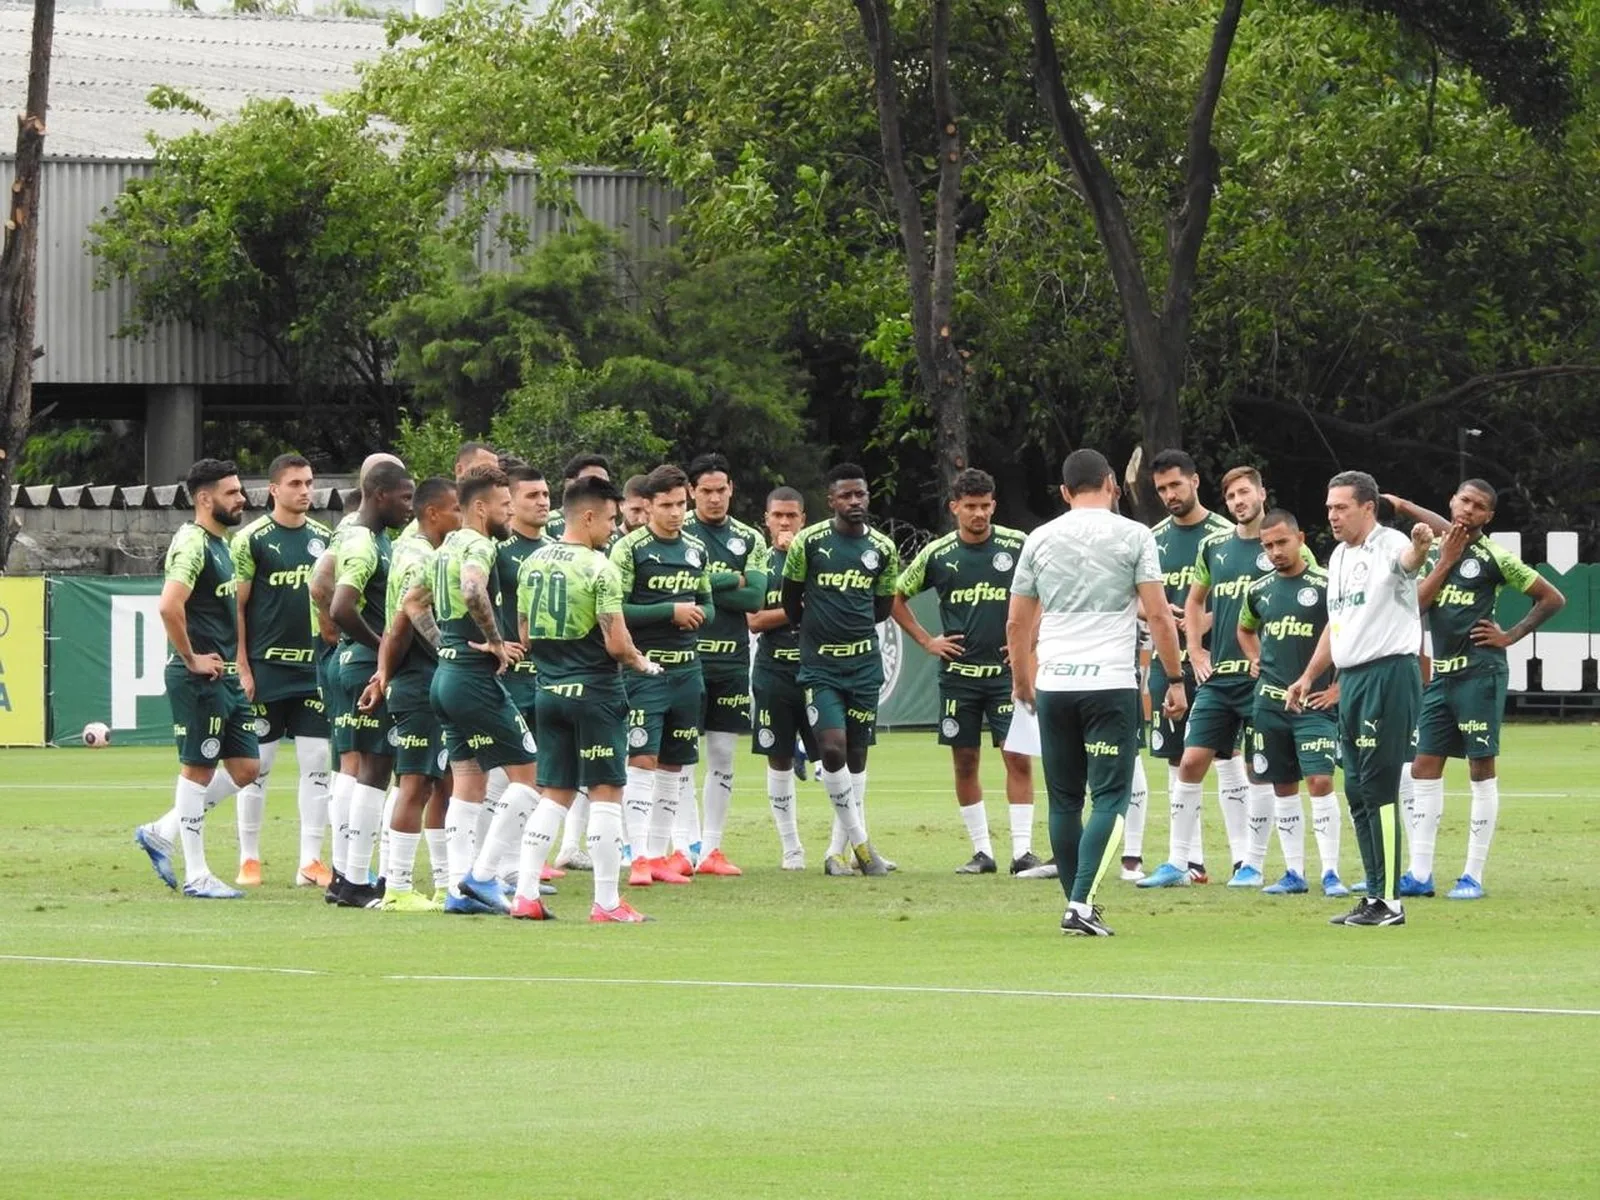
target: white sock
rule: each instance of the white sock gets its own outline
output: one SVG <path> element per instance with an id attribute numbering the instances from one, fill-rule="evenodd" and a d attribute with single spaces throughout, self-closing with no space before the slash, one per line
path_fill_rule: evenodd
<path id="1" fill-rule="evenodd" d="M 1498 779 L 1492 778 L 1487 780 L 1470 782 L 1471 805 L 1468 849 L 1464 873 L 1481 884 L 1488 854 L 1496 825 L 1499 806 Z"/>
<path id="2" fill-rule="evenodd" d="M 1336 792 L 1323 796 L 1312 795 L 1311 800 L 1312 825 L 1324 876 L 1330 872 L 1339 873 L 1341 830 L 1338 796 Z"/>
<path id="3" fill-rule="evenodd" d="M 587 835 L 587 849 L 593 865 L 594 900 L 603 909 L 613 909 L 619 902 L 619 885 L 623 820 L 622 806 L 615 802 L 590 802 Z"/>
<path id="4" fill-rule="evenodd" d="M 1305 872 L 1304 814 L 1298 789 L 1290 796 L 1275 796 L 1274 809 L 1278 838 L 1287 869 L 1303 877 Z"/>
<path id="5" fill-rule="evenodd" d="M 496 878 L 507 879 L 519 869 L 521 846 L 525 833 L 527 822 L 542 797 L 535 787 L 534 791 L 535 801 L 533 806 L 525 809 L 520 808 L 512 814 L 513 823 L 509 830 L 510 840 L 495 867 Z"/>
<path id="6" fill-rule="evenodd" d="M 624 842 L 634 857 L 647 857 L 647 846 L 655 783 L 655 771 L 629 766 L 627 770 L 622 802 L 625 825 Z"/>
<path id="7" fill-rule="evenodd" d="M 386 881 L 386 893 L 409 892 L 414 890 L 414 871 L 416 854 L 421 838 L 421 833 L 390 831 Z"/>
<path id="8" fill-rule="evenodd" d="M 657 768 L 653 782 L 651 812 L 647 826 L 647 857 L 654 859 L 664 858 L 668 854 L 681 795 L 680 771 L 678 767 Z"/>
<path id="9" fill-rule="evenodd" d="M 170 845 L 175 845 L 179 837 L 179 814 L 175 805 L 160 817 L 150 823 L 150 828 L 162 839 Z"/>
<path id="10" fill-rule="evenodd" d="M 1429 879 L 1433 872 L 1438 831 L 1444 807 L 1444 782 L 1442 778 L 1435 780 L 1414 780 L 1409 829 L 1410 860 L 1409 869 L 1411 875 L 1419 881 Z"/>
<path id="11" fill-rule="evenodd" d="M 1034 804 L 1030 802 L 1025 804 L 1008 804 L 1008 809 L 1013 859 L 1019 859 L 1030 852 L 1034 818 Z"/>
<path id="12" fill-rule="evenodd" d="M 734 758 L 738 735 L 725 732 L 708 732 L 705 736 L 706 775 L 703 789 L 704 827 L 702 842 L 702 853 L 708 855 L 721 847 L 730 810 L 734 779 Z"/>
<path id="13" fill-rule="evenodd" d="M 1136 755 L 1134 762 L 1129 801 L 1123 829 L 1123 857 L 1143 859 L 1142 845 L 1148 813 L 1149 788 L 1143 758 Z"/>
<path id="14" fill-rule="evenodd" d="M 868 838 L 861 824 L 861 817 L 855 805 L 851 774 L 844 770 L 832 771 L 822 770 L 821 778 L 825 791 L 833 808 L 845 840 L 845 845 L 864 843 Z M 835 851 L 830 843 L 830 855 L 844 852 L 844 846 Z"/>
<path id="15" fill-rule="evenodd" d="M 1248 849 L 1249 810 L 1248 806 L 1249 784 L 1242 758 L 1237 755 L 1230 759 L 1215 761 L 1218 784 L 1218 797 L 1230 849 L 1231 863 L 1245 862 Z"/>
<path id="16" fill-rule="evenodd" d="M 1169 862 L 1180 870 L 1186 870 L 1189 862 L 1202 860 L 1192 858 L 1192 847 L 1201 818 L 1202 783 L 1185 783 L 1177 779 L 1171 786 L 1170 799 Z"/>
<path id="17" fill-rule="evenodd" d="M 770 808 L 783 852 L 787 854 L 802 849 L 797 825 L 795 776 L 792 770 L 779 771 L 769 765 L 766 772 L 767 790 Z"/>
<path id="18" fill-rule="evenodd" d="M 503 768 L 495 767 L 487 773 L 486 781 L 485 800 L 478 815 L 478 821 L 474 836 L 475 858 L 487 841 L 490 825 L 501 810 L 503 799 L 511 781 Z"/>
<path id="19" fill-rule="evenodd" d="M 177 815 L 179 836 L 184 860 L 184 883 L 192 882 L 211 873 L 205 857 L 203 835 L 206 790 L 205 786 L 180 776 L 175 786 L 174 811 Z M 219 774 L 223 773 L 220 765 L 217 769 Z"/>
<path id="20" fill-rule="evenodd" d="M 1247 826 L 1245 864 L 1263 871 L 1270 841 L 1275 809 L 1275 796 L 1271 785 L 1253 782 L 1248 784 L 1246 809 L 1248 822 Z"/>
<path id="21" fill-rule="evenodd" d="M 247 860 L 261 860 L 260 834 L 264 818 L 267 779 L 277 756 L 281 742 L 274 741 L 259 745 L 260 769 L 256 780 L 239 790 L 236 805 L 236 814 L 240 860 L 241 864 Z"/>
<path id="22" fill-rule="evenodd" d="M 1406 825 L 1408 829 L 1414 818 L 1415 791 L 1414 786 L 1415 782 L 1412 773 L 1413 763 L 1408 761 L 1402 767 L 1398 789 L 1398 800 L 1401 811 L 1405 816 Z"/>
<path id="23" fill-rule="evenodd" d="M 448 889 L 450 882 L 448 838 L 446 829 L 423 829 L 423 836 L 428 848 L 431 878 L 436 892 Z"/>
<path id="24" fill-rule="evenodd" d="M 703 838 L 698 798 L 694 788 L 694 766 L 686 765 L 679 769 L 678 791 L 673 826 L 670 837 L 671 848 L 694 860 L 703 852 Z"/>
<path id="25" fill-rule="evenodd" d="M 974 854 L 983 854 L 993 858 L 993 848 L 987 824 L 986 804 L 981 799 L 977 804 L 968 806 L 959 806 L 959 813 L 973 847 Z"/>
<path id="26" fill-rule="evenodd" d="M 542 797 L 524 820 L 517 866 L 518 878 L 516 893 L 519 898 L 536 899 L 540 896 L 540 876 L 567 810 L 553 800 Z"/>
<path id="27" fill-rule="evenodd" d="M 586 846 L 586 835 L 590 806 L 587 789 L 578 789 L 570 806 L 566 811 L 563 823 L 562 839 L 559 851 L 560 856 L 569 857 Z"/>
<path id="28" fill-rule="evenodd" d="M 869 839 L 868 824 L 865 812 L 865 797 L 867 785 L 867 771 L 851 772 L 849 776 L 852 790 L 852 800 L 859 824 L 863 841 Z"/>
<path id="29" fill-rule="evenodd" d="M 399 792 L 397 786 L 391 786 L 386 793 L 380 820 L 380 831 L 378 843 L 378 877 L 387 879 L 390 854 L 390 841 L 393 813 L 398 800 Z"/>
<path id="30" fill-rule="evenodd" d="M 1188 863 L 1204 864 L 1203 837 L 1203 800 L 1200 813 L 1193 822 L 1193 837 L 1182 847 L 1183 855 Z M 1169 811 L 1179 783 L 1179 769 L 1176 764 L 1167 763 L 1167 792 Z"/>
<path id="31" fill-rule="evenodd" d="M 849 849 L 850 837 L 846 823 L 840 818 L 839 811 L 835 809 L 832 820 L 829 845 L 827 853 L 829 857 L 846 854 Z M 819 769 L 818 776 L 820 782 L 822 775 Z"/>
<path id="32" fill-rule="evenodd" d="M 329 813 L 332 836 L 332 869 L 342 875 L 346 875 L 346 855 L 349 832 L 349 815 L 351 795 L 356 784 L 355 776 L 339 772 L 332 775 L 330 787 Z"/>
<path id="33" fill-rule="evenodd" d="M 297 799 L 300 822 L 300 867 L 307 867 L 321 858 L 323 840 L 328 824 L 330 775 L 328 769 L 328 739 L 297 738 L 295 747 L 300 773 Z"/>
<path id="34" fill-rule="evenodd" d="M 449 886 L 454 888 L 471 868 L 474 860 L 476 830 L 483 804 L 452 796 L 448 803 L 445 828 Z"/>
<path id="35" fill-rule="evenodd" d="M 347 877 L 358 883 L 366 883 L 371 867 L 372 854 L 378 838 L 380 822 L 385 801 L 385 792 L 381 789 L 357 783 L 353 790 L 350 805 L 348 844 L 346 853 Z"/>
<path id="36" fill-rule="evenodd" d="M 477 847 L 472 873 L 475 878 L 486 880 L 496 878 L 501 863 L 507 853 L 516 854 L 529 815 L 540 802 L 540 797 L 526 784 L 512 782 L 502 791 L 498 810 L 489 824 L 487 832 Z M 534 894 L 538 894 L 536 880 Z"/>

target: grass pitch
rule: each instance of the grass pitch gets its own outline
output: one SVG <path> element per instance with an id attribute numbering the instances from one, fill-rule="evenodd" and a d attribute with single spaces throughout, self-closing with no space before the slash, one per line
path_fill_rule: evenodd
<path id="1" fill-rule="evenodd" d="M 952 875 L 969 852 L 951 799 L 948 758 L 927 733 L 890 734 L 873 753 L 867 811 L 874 839 L 903 869 L 889 880 L 823 878 L 828 807 L 816 783 L 800 785 L 801 824 L 814 867 L 801 878 L 780 872 L 757 759 L 741 757 L 728 851 L 747 875 L 633 896 L 658 922 L 638 928 L 588 926 L 588 876 L 568 877 L 551 924 L 334 910 L 292 883 L 297 832 L 289 754 L 276 768 L 264 833 L 266 886 L 239 903 L 187 902 L 159 885 L 129 833 L 169 804 L 175 761 L 169 750 L 0 751 L 0 1197 L 224 1197 L 488 1194 L 499 1196 L 1096 1196 L 1121 1194 L 1443 1196 L 1591 1194 L 1600 1166 L 1600 928 L 1592 874 L 1600 853 L 1600 728 L 1572 724 L 1508 729 L 1500 825 L 1481 903 L 1413 901 L 1405 929 L 1335 929 L 1324 924 L 1339 902 L 1233 893 L 1219 885 L 1153 894 L 1109 882 L 1101 896 L 1116 939 L 1087 942 L 1058 934 L 1062 898 L 1054 882 Z M 1436 880 L 1459 871 L 1467 813 L 1464 772 L 1452 763 Z M 212 866 L 231 877 L 235 850 L 231 801 L 214 812 L 207 837 Z M 1007 848 L 996 755 L 986 756 L 996 850 Z M 1158 858 L 1167 834 L 1159 768 L 1147 844 Z M 1215 871 L 1226 847 L 1208 784 L 1207 836 Z M 1333 1002 L 1471 1006 L 1477 1010 L 1336 1006 Z M 1585 1009 L 1576 1016 L 1492 1011 L 1492 1007 Z M 1344 874 L 1359 874 L 1354 839 L 1346 829 Z M 1322 1002 L 1313 1004 L 1212 1003 L 1183 998 Z"/>

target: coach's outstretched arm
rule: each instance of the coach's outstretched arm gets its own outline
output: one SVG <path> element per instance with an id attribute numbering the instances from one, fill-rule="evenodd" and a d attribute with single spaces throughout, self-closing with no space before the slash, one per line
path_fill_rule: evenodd
<path id="1" fill-rule="evenodd" d="M 1381 496 L 1393 506 L 1398 516 L 1416 522 L 1427 523 L 1436 535 L 1442 535 L 1450 529 L 1452 524 L 1450 520 L 1429 509 L 1391 493 L 1385 493 Z"/>

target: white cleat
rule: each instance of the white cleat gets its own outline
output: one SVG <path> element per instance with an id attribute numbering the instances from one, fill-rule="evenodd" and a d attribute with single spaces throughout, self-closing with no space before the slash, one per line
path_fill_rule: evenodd
<path id="1" fill-rule="evenodd" d="M 590 857 L 583 849 L 576 849 L 570 853 L 562 852 L 556 858 L 553 865 L 558 869 L 577 871 L 593 871 L 593 865 Z"/>
<path id="2" fill-rule="evenodd" d="M 784 851 L 781 864 L 781 869 L 787 871 L 804 871 L 806 867 L 806 856 L 803 847 L 792 850 Z"/>

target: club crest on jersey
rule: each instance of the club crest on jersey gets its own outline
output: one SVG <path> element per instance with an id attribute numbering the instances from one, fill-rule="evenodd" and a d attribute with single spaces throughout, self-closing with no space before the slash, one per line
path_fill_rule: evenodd
<path id="1" fill-rule="evenodd" d="M 399 747 L 400 742 L 400 732 L 397 726 L 391 726 L 386 735 L 386 739 L 391 746 Z"/>
<path id="2" fill-rule="evenodd" d="M 941 732 L 946 738 L 952 738 L 956 737 L 960 730 L 960 722 L 955 718 L 947 718 L 943 719 L 940 726 Z"/>
<path id="3" fill-rule="evenodd" d="M 1468 579 L 1478 578 L 1482 571 L 1482 565 L 1477 558 L 1468 558 L 1460 563 L 1459 573 L 1462 577 Z"/>
<path id="4" fill-rule="evenodd" d="M 1266 772 L 1269 768 L 1269 764 L 1266 754 L 1257 752 L 1253 757 L 1252 762 L 1253 770 L 1258 776 Z"/>
<path id="5" fill-rule="evenodd" d="M 1263 572 L 1268 571 L 1272 569 L 1272 563 L 1268 554 L 1264 551 L 1258 554 L 1256 561 L 1257 569 Z"/>
<path id="6" fill-rule="evenodd" d="M 1162 749 L 1165 741 L 1163 734 L 1158 729 L 1151 732 L 1150 739 L 1151 749 L 1158 751 Z"/>
<path id="7" fill-rule="evenodd" d="M 438 769 L 442 771 L 446 769 L 448 765 L 448 753 L 447 749 L 441 748 L 438 753 L 437 760 Z"/>
<path id="8" fill-rule="evenodd" d="M 320 538 L 314 537 L 307 542 L 307 551 L 312 557 L 319 556 L 326 550 L 326 543 Z"/>
<path id="9" fill-rule="evenodd" d="M 702 557 L 698 549 L 692 547 L 688 547 L 685 553 L 685 559 L 691 567 L 699 568 L 702 564 Z"/>
<path id="10" fill-rule="evenodd" d="M 221 746 L 220 739 L 213 737 L 208 737 L 202 743 L 200 749 L 202 758 L 209 759 L 215 759 L 220 756 Z"/>
<path id="11" fill-rule="evenodd" d="M 522 747 L 525 752 L 532 754 L 536 752 L 536 743 L 533 734 L 525 731 L 522 736 Z"/>
<path id="12" fill-rule="evenodd" d="M 727 543 L 727 548 L 730 554 L 737 555 L 743 555 L 749 547 L 742 537 L 733 537 Z"/>
<path id="13" fill-rule="evenodd" d="M 806 709 L 806 714 L 807 720 L 810 725 L 815 726 L 819 720 L 820 714 L 818 708 L 814 705 L 808 705 Z"/>
<path id="14" fill-rule="evenodd" d="M 256 717 L 253 723 L 254 730 L 258 738 L 264 738 L 270 730 L 270 724 L 267 718 L 263 717 Z"/>
<path id="15" fill-rule="evenodd" d="M 1364 561 L 1358 561 L 1355 565 L 1352 571 L 1352 578 L 1357 585 L 1363 584 L 1366 580 L 1369 574 L 1369 565 Z"/>
<path id="16" fill-rule="evenodd" d="M 776 741 L 775 733 L 769 728 L 763 728 L 758 731 L 757 738 L 758 744 L 765 749 L 769 749 L 773 747 Z"/>
<path id="17" fill-rule="evenodd" d="M 1011 570 L 1014 564 L 1013 556 L 1009 552 L 1001 551 L 994 556 L 992 563 L 995 569 L 1002 572 Z"/>
<path id="18" fill-rule="evenodd" d="M 635 727 L 629 731 L 628 738 L 628 742 L 629 746 L 636 749 L 645 746 L 649 739 L 648 731 L 643 727 Z"/>
<path id="19" fill-rule="evenodd" d="M 881 562 L 881 558 L 875 549 L 869 548 L 861 554 L 861 562 L 864 568 L 868 570 L 873 570 L 877 569 Z"/>
<path id="20" fill-rule="evenodd" d="M 1297 602 L 1304 607 L 1314 607 L 1318 601 L 1319 593 L 1317 589 L 1309 585 L 1300 589 L 1297 594 Z"/>

